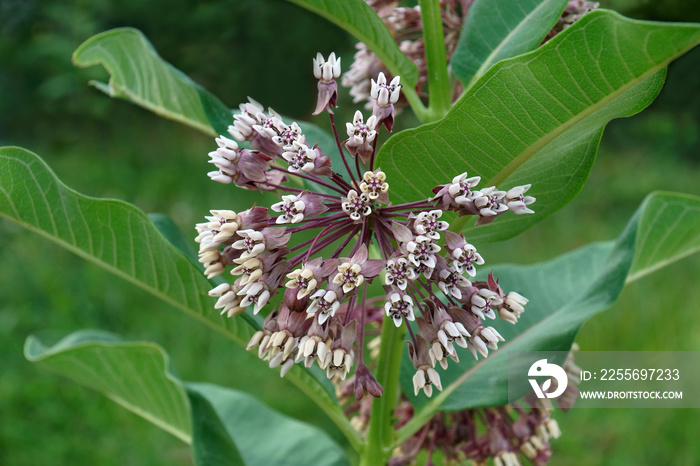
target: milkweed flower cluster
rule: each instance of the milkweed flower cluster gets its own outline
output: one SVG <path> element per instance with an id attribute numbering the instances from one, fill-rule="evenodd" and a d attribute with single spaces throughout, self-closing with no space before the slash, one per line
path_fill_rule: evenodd
<path id="1" fill-rule="evenodd" d="M 401 87 L 399 76 L 388 82 L 383 73 L 370 83 L 373 114 L 366 119 L 359 110 L 346 125 L 347 139 L 339 139 L 332 110 L 336 103 L 340 61 L 333 54 L 326 60 L 319 54 L 313 61 L 313 73 L 319 81 L 316 113 L 327 111 L 334 133 L 337 148 L 322 148 L 309 142 L 298 123 L 286 124 L 280 115 L 252 100 L 241 105 L 226 136 L 216 138 L 217 149 L 209 153 L 214 169 L 208 174 L 211 180 L 244 188 L 276 192 L 281 197 L 269 207 L 254 206 L 242 212 L 212 209 L 206 221 L 197 225 L 200 260 L 209 279 L 228 271 L 234 278 L 213 288 L 208 294 L 216 299 L 215 308 L 230 317 L 250 309 L 253 314 L 268 310 L 261 330 L 254 335 L 247 347 L 285 374 L 297 363 L 310 367 L 316 363 L 333 380 L 344 380 L 354 372 L 354 395 L 359 399 L 366 395 L 381 396 L 382 390 L 366 364 L 363 353 L 365 329 L 370 325 L 406 325 L 410 334 L 409 354 L 416 371 L 412 379 L 416 395 L 421 391 L 428 396 L 442 387 L 437 365 L 446 369 L 450 360 L 459 361 L 458 348 L 464 348 L 476 358 L 488 356 L 505 339 L 489 322 L 498 318 L 515 325 L 529 300 L 515 292 L 505 292 L 491 273 L 486 280 L 475 280 L 477 268 L 486 262 L 475 246 L 459 233 L 450 232 L 446 212 L 475 216 L 477 224 L 487 224 L 505 213 L 528 214 L 535 198 L 525 195 L 531 185 L 520 186 L 504 191 L 492 186 L 479 188 L 480 178 L 463 173 L 433 190 L 433 195 L 410 203 L 392 204 L 389 178 L 375 163 L 377 136 L 382 126 L 391 131 Z M 367 297 L 368 286 L 378 280 L 384 292 L 380 297 Z M 338 150 L 335 166 L 324 150 Z M 294 176 L 306 184 L 292 183 Z"/>

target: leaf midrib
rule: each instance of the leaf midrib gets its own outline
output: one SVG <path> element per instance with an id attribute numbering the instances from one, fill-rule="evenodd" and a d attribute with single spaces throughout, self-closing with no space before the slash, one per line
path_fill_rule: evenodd
<path id="1" fill-rule="evenodd" d="M 487 183 L 488 186 L 498 185 L 502 183 L 520 167 L 550 143 L 565 132 L 594 113 L 607 105 L 634 87 L 661 70 L 677 56 L 688 50 L 691 47 L 687 47 L 672 57 L 661 62 L 644 73 L 620 87 L 574 116 L 552 130 L 540 138 L 512 160 L 491 179 Z"/>

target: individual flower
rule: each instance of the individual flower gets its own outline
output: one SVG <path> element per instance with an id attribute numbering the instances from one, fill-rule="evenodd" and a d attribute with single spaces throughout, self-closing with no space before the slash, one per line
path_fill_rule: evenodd
<path id="1" fill-rule="evenodd" d="M 359 110 L 354 113 L 353 123 L 346 123 L 346 127 L 348 139 L 343 143 L 353 156 L 359 156 L 364 163 L 368 163 L 372 154 L 374 153 L 373 144 L 377 135 L 376 127 L 377 121 L 376 117 L 373 115 L 364 123 L 362 114 Z"/>
<path id="2" fill-rule="evenodd" d="M 373 201 L 376 200 L 383 203 L 387 203 L 388 199 L 388 195 L 387 194 L 389 187 L 388 183 L 386 181 L 386 174 L 379 169 L 372 171 L 366 171 L 363 176 L 363 180 L 360 184 L 360 189 L 363 194 L 366 194 L 369 199 Z"/>
<path id="3" fill-rule="evenodd" d="M 476 248 L 465 240 L 463 236 L 450 232 L 446 232 L 447 248 L 451 252 L 452 266 L 460 273 L 466 273 L 473 277 L 476 275 L 476 265 L 480 265 L 484 264 L 484 260 L 481 255 L 477 252 Z"/>
<path id="4" fill-rule="evenodd" d="M 419 390 L 423 390 L 426 396 L 431 397 L 433 385 L 441 391 L 442 391 L 441 381 L 438 373 L 432 366 L 428 350 L 428 342 L 421 336 L 417 336 L 415 343 L 409 342 L 409 356 L 417 372 L 413 376 L 414 395 L 418 395 Z"/>
<path id="5" fill-rule="evenodd" d="M 408 259 L 404 257 L 393 257 L 388 260 L 386 264 L 386 272 L 385 281 L 386 285 L 394 285 L 402 291 L 406 289 L 410 281 L 416 279 L 416 273 L 413 265 L 409 263 Z"/>
<path id="6" fill-rule="evenodd" d="M 408 242 L 406 246 L 409 261 L 416 267 L 423 265 L 431 269 L 434 269 L 436 265 L 436 253 L 440 251 L 441 247 L 432 239 L 426 236 L 420 235 Z"/>
<path id="7" fill-rule="evenodd" d="M 374 102 L 373 109 L 373 116 L 376 117 L 376 125 L 384 125 L 388 131 L 391 131 L 394 123 L 395 111 L 394 105 L 399 99 L 401 85 L 399 76 L 395 76 L 388 85 L 384 73 L 380 72 L 376 81 L 372 80 L 371 85 L 370 96 Z"/>
<path id="8" fill-rule="evenodd" d="M 517 323 L 520 316 L 524 311 L 524 306 L 530 301 L 518 293 L 510 291 L 506 296 L 502 307 L 499 308 L 499 317 L 513 324 Z"/>
<path id="9" fill-rule="evenodd" d="M 249 282 L 236 294 L 243 297 L 239 305 L 239 306 L 244 308 L 252 304 L 254 305 L 254 314 L 256 314 L 266 305 L 270 298 L 271 294 L 268 288 L 264 282 L 257 281 Z"/>
<path id="10" fill-rule="evenodd" d="M 471 286 L 471 282 L 467 279 L 453 266 L 448 268 L 442 268 L 438 274 L 439 279 L 437 283 L 439 289 L 447 296 L 452 296 L 458 300 L 462 299 L 463 291 Z"/>
<path id="11" fill-rule="evenodd" d="M 319 52 L 313 62 L 313 66 L 314 76 L 319 80 L 318 85 L 318 95 L 316 108 L 313 114 L 318 116 L 324 109 L 333 114 L 332 107 L 336 107 L 337 95 L 337 84 L 335 80 L 340 76 L 341 69 L 340 64 L 340 57 L 336 58 L 335 53 L 330 53 L 327 62 Z"/>
<path id="12" fill-rule="evenodd" d="M 383 260 L 368 259 L 368 250 L 366 245 L 361 245 L 352 257 L 340 261 L 337 269 L 337 273 L 333 279 L 332 283 L 341 286 L 343 293 L 349 293 L 355 289 L 360 287 L 366 278 L 374 278 L 384 268 L 385 264 Z"/>
<path id="13" fill-rule="evenodd" d="M 293 146 L 295 142 L 299 145 L 306 145 L 306 140 L 299 125 L 295 122 L 290 125 L 286 125 L 283 121 L 279 120 L 275 126 L 279 128 L 279 132 L 272 137 L 272 141 L 280 147 L 280 148 L 285 149 L 288 147 Z"/>
<path id="14" fill-rule="evenodd" d="M 370 200 L 366 193 L 358 194 L 358 192 L 353 189 L 351 189 L 342 201 L 342 209 L 354 222 L 358 222 L 362 221 L 363 217 L 368 217 L 372 211 L 370 204 Z"/>
<path id="15" fill-rule="evenodd" d="M 300 223 L 304 218 L 304 211 L 306 207 L 305 203 L 295 195 L 282 196 L 282 201 L 271 206 L 270 209 L 276 212 L 283 213 L 276 220 L 277 224 L 286 223 Z"/>
<path id="16" fill-rule="evenodd" d="M 306 312 L 311 315 L 317 315 L 317 317 L 319 324 L 323 324 L 330 318 L 334 316 L 340 307 L 341 303 L 335 290 L 330 289 L 326 290 L 317 290 L 312 296 L 311 294 L 312 301 Z"/>
<path id="17" fill-rule="evenodd" d="M 302 336 L 299 342 L 299 350 L 296 358 L 297 362 L 303 360 L 305 367 L 310 368 L 317 360 L 321 369 L 325 369 L 328 361 L 327 356 L 329 352 L 332 341 L 329 334 L 329 326 L 321 324 L 314 318 L 311 325 L 306 334 Z"/>
<path id="18" fill-rule="evenodd" d="M 483 320 L 487 317 L 492 320 L 495 319 L 495 314 L 494 310 L 498 308 L 503 302 L 496 292 L 484 288 L 471 295 L 471 311 Z"/>
<path id="19" fill-rule="evenodd" d="M 509 210 L 516 214 L 531 214 L 535 212 L 528 208 L 527 206 L 535 202 L 535 198 L 531 196 L 524 196 L 523 194 L 528 191 L 531 186 L 532 185 L 528 184 L 527 185 L 519 186 L 513 188 L 506 192 L 505 203 Z"/>
<path id="20" fill-rule="evenodd" d="M 227 283 L 223 283 L 209 291 L 209 296 L 215 297 L 219 298 L 214 306 L 214 309 L 221 309 L 221 315 L 226 314 L 229 318 L 244 311 L 246 307 L 241 305 L 243 299 L 239 294 L 239 290 L 237 284 L 231 285 Z"/>
<path id="21" fill-rule="evenodd" d="M 392 319 L 396 327 L 400 327 L 404 319 L 411 321 L 415 320 L 413 309 L 413 302 L 411 297 L 405 294 L 401 294 L 397 292 L 394 292 L 389 295 L 389 299 L 385 306 L 386 315 Z"/>
<path id="22" fill-rule="evenodd" d="M 269 107 L 267 113 L 264 112 L 263 106 L 249 97 L 249 102 L 241 104 L 239 107 L 241 113 L 235 114 L 233 124 L 228 127 L 229 134 L 236 140 L 240 142 L 249 141 L 252 149 L 277 154 L 279 149 L 269 137 L 276 132 L 275 123 L 282 121 L 281 116 Z"/>
<path id="23" fill-rule="evenodd" d="M 413 219 L 413 229 L 416 234 L 426 236 L 431 239 L 436 240 L 440 240 L 440 232 L 446 230 L 449 226 L 448 222 L 437 220 L 443 215 L 443 210 L 435 209 L 425 212 L 427 211 L 422 212 L 417 215 L 410 215 L 408 219 Z"/>
<path id="24" fill-rule="evenodd" d="M 309 172 L 313 171 L 315 167 L 316 152 L 304 143 L 298 141 L 294 141 L 291 148 L 282 154 L 282 156 L 289 164 L 289 171 L 293 173 L 302 171 Z"/>
<path id="25" fill-rule="evenodd" d="M 337 266 L 338 260 L 323 260 L 319 258 L 306 263 L 299 269 L 293 271 L 286 276 L 290 279 L 285 285 L 288 288 L 298 290 L 297 299 L 301 299 L 316 290 L 317 286 L 335 270 Z"/>
<path id="26" fill-rule="evenodd" d="M 329 352 L 326 357 L 325 366 L 326 364 L 327 377 L 330 379 L 336 376 L 344 381 L 353 366 L 354 360 L 354 352 L 353 348 L 356 337 L 356 321 L 353 320 L 342 328 L 339 338 L 335 339 L 332 344 Z"/>

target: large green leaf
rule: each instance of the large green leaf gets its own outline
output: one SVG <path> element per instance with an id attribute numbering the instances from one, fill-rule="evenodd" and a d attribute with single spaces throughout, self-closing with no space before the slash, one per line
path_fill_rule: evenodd
<path id="1" fill-rule="evenodd" d="M 36 155 L 22 148 L 4 147 L 0 149 L 0 215 L 9 219 L 91 262 L 142 288 L 173 306 L 198 319 L 242 345 L 246 344 L 256 329 L 250 325 L 253 319 L 229 319 L 221 316 L 213 309 L 212 300 L 206 293 L 211 286 L 198 267 L 167 241 L 145 214 L 135 207 L 122 201 L 90 198 L 77 193 L 60 182 L 48 166 Z"/>
<path id="2" fill-rule="evenodd" d="M 527 266 L 513 265 L 495 266 L 494 272 L 505 290 L 515 290 L 530 298 L 526 311 L 515 326 L 502 323 L 496 327 L 506 340 L 494 354 L 476 362 L 466 353 L 459 364 L 452 364 L 441 375 L 444 390 L 430 399 L 410 397 L 420 408 L 411 424 L 401 430 L 399 437 L 403 439 L 416 429 L 438 409 L 459 410 L 476 406 L 497 406 L 507 403 L 507 359 L 509 351 L 568 351 L 578 330 L 585 321 L 613 304 L 626 283 L 662 266 L 700 250 L 700 197 L 671 193 L 656 193 L 647 197 L 616 242 L 596 243 L 567 254 L 549 262 Z M 402 375 L 402 386 L 406 392 L 411 391 L 412 368 L 406 367 Z"/>
<path id="3" fill-rule="evenodd" d="M 319 429 L 279 414 L 261 403 L 252 396 L 238 391 L 207 384 L 184 384 L 169 372 L 167 354 L 156 344 L 145 342 L 125 342 L 113 335 L 102 332 L 84 331 L 70 335 L 52 347 L 47 349 L 36 337 L 30 337 L 25 346 L 26 358 L 100 392 L 191 445 L 197 466 L 222 465 L 237 465 L 260 466 L 272 464 L 307 464 L 334 465 L 349 464 L 343 450 L 329 437 Z"/>
<path id="4" fill-rule="evenodd" d="M 386 26 L 374 11 L 362 0 L 288 0 L 291 2 L 307 9 L 323 17 L 347 31 L 376 54 L 393 75 L 400 75 L 403 84 L 412 87 L 416 84 L 418 77 L 418 71 L 416 65 L 401 52 Z"/>
<path id="5" fill-rule="evenodd" d="M 399 133 L 388 140 L 378 154 L 379 165 L 386 171 L 393 202 L 413 201 L 430 196 L 433 186 L 450 182 L 453 176 L 465 171 L 482 177 L 481 187 L 495 185 L 505 189 L 519 184 L 532 183 L 531 193 L 538 198 L 535 215 L 507 216 L 488 225 L 468 230 L 469 240 L 482 241 L 504 239 L 517 234 L 569 202 L 582 187 L 589 173 L 604 126 L 609 120 L 638 113 L 651 102 L 662 86 L 666 64 L 700 42 L 700 26 L 688 24 L 664 24 L 629 20 L 607 10 L 590 13 L 540 48 L 528 54 L 499 62 L 471 87 L 443 120 Z"/>
<path id="6" fill-rule="evenodd" d="M 258 326 L 253 316 L 245 313 L 232 319 L 221 316 L 213 308 L 213 300 L 206 294 L 212 285 L 203 275 L 201 269 L 167 240 L 142 211 L 125 202 L 92 198 L 79 194 L 64 185 L 38 156 L 24 149 L 15 147 L 1 147 L 0 152 L 0 216 L 7 218 L 91 262 L 140 287 L 171 305 L 203 322 L 240 345 L 245 346 Z M 359 437 L 351 426 L 338 406 L 333 393 L 304 367 L 296 366 L 285 376 L 317 403 L 350 439 L 355 446 L 359 445 Z"/>
<path id="7" fill-rule="evenodd" d="M 162 116 L 181 122 L 213 136 L 224 133 L 232 120 L 231 111 L 215 97 L 160 57 L 150 43 L 140 31 L 130 28 L 118 28 L 95 35 L 86 41 L 74 52 L 73 61 L 77 66 L 84 67 L 102 64 L 110 74 L 109 84 L 93 82 L 96 87 L 111 96 L 129 100 Z"/>
<path id="8" fill-rule="evenodd" d="M 555 24 L 569 0 L 477 0 L 472 5 L 466 18 L 458 44 L 451 61 L 452 68 L 455 74 L 468 87 L 496 62 L 534 50 L 542 41 Z"/>

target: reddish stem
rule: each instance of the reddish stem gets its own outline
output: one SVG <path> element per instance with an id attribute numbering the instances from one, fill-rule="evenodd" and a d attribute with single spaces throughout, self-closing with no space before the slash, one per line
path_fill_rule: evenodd
<path id="1" fill-rule="evenodd" d="M 352 171 L 346 159 L 345 154 L 338 136 L 336 125 L 334 119 L 334 115 L 329 112 L 329 115 L 334 137 L 339 151 L 344 164 L 347 171 L 354 185 L 359 189 L 359 185 L 355 179 L 353 175 Z"/>

